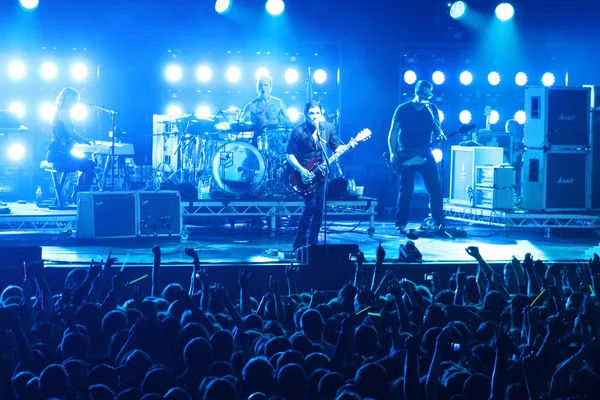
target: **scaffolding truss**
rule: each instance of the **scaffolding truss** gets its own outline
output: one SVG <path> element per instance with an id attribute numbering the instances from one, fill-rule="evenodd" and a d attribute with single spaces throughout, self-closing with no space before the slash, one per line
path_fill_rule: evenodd
<path id="1" fill-rule="evenodd" d="M 468 223 L 481 224 L 497 227 L 501 227 L 508 231 L 515 228 L 533 228 L 537 229 L 541 228 L 556 229 L 572 228 L 583 229 L 600 229 L 600 215 L 596 214 L 575 213 L 550 213 L 519 211 L 515 211 L 511 212 L 471 207 L 449 204 L 444 204 L 444 211 L 446 219 Z"/>
<path id="2" fill-rule="evenodd" d="M 0 215 L 0 230 L 25 231 L 39 231 L 43 232 L 56 231 L 74 231 L 76 228 L 76 214 L 56 215 L 13 215 L 7 214 L 5 215 Z"/>

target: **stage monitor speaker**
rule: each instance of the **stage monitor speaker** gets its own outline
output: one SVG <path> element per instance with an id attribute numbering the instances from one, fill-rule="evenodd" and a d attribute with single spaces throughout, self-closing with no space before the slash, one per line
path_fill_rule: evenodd
<path id="1" fill-rule="evenodd" d="M 77 219 L 77 235 L 79 239 L 106 239 L 135 238 L 137 235 L 137 227 L 139 219 L 137 204 L 137 196 L 135 192 L 79 192 L 78 196 Z"/>
<path id="2" fill-rule="evenodd" d="M 588 173 L 590 160 L 589 152 L 565 151 L 555 151 L 546 153 L 541 150 L 528 149 L 525 153 L 523 175 L 523 206 L 526 210 L 535 211 L 582 211 L 590 209 L 589 192 L 590 178 Z"/>
<path id="3" fill-rule="evenodd" d="M 504 152 L 503 148 L 497 147 L 491 147 L 451 146 L 451 162 L 450 185 L 449 201 L 453 204 L 471 206 L 473 205 L 473 199 L 476 183 L 476 178 L 475 173 L 476 167 L 485 166 L 497 166 L 503 163 Z"/>
<path id="4" fill-rule="evenodd" d="M 143 237 L 149 236 L 170 237 L 180 237 L 182 228 L 181 201 L 180 193 L 176 191 L 160 191 L 156 192 L 139 192 L 139 215 L 140 219 L 139 230 L 139 235 Z"/>
<path id="5" fill-rule="evenodd" d="M 350 255 L 356 255 L 359 251 L 359 246 L 356 244 L 329 244 L 325 245 L 311 245 L 303 247 L 299 249 L 299 259 L 300 263 L 304 264 L 324 266 L 329 265 L 335 265 L 349 262 Z"/>
<path id="6" fill-rule="evenodd" d="M 525 106 L 526 120 L 524 130 L 524 143 L 529 148 L 561 148 L 565 149 L 588 148 L 590 144 L 590 88 L 562 87 L 552 87 L 554 88 L 532 86 L 525 89 Z"/>
<path id="7" fill-rule="evenodd" d="M 28 264 L 34 261 L 42 260 L 42 248 L 39 246 L 0 246 L 0 267 L 15 267 L 22 268 L 23 262 Z"/>
<path id="8" fill-rule="evenodd" d="M 590 172 L 591 178 L 591 209 L 596 210 L 600 210 L 600 86 L 586 85 L 591 91 L 591 144 L 591 168 Z"/>

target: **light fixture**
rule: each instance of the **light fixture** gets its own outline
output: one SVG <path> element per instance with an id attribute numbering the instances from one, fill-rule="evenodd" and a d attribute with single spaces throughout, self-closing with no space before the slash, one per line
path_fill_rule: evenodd
<path id="1" fill-rule="evenodd" d="M 508 21 L 513 18 L 514 14 L 514 7 L 509 3 L 502 3 L 497 6 L 495 10 L 495 14 L 498 20 L 504 22 Z"/>
<path id="2" fill-rule="evenodd" d="M 518 72 L 515 76 L 515 83 L 519 86 L 525 86 L 527 83 L 528 79 L 527 75 L 523 72 Z"/>
<path id="3" fill-rule="evenodd" d="M 472 73 L 468 71 L 464 71 L 460 74 L 459 79 L 461 83 L 462 84 L 466 86 L 470 85 L 472 83 L 473 79 Z"/>
<path id="4" fill-rule="evenodd" d="M 211 80 L 212 76 L 212 71 L 208 66 L 204 65 L 201 65 L 197 70 L 197 74 L 196 74 L 199 81 L 203 82 L 207 82 Z"/>
<path id="5" fill-rule="evenodd" d="M 299 77 L 299 74 L 297 70 L 293 68 L 288 68 L 285 73 L 285 76 L 284 76 L 287 83 L 292 84 L 298 81 Z"/>
<path id="6" fill-rule="evenodd" d="M 323 69 L 319 69 L 314 72 L 313 78 L 316 84 L 323 84 L 326 80 L 327 79 L 327 75 L 325 71 Z"/>
<path id="7" fill-rule="evenodd" d="M 284 11 L 285 7 L 284 1 L 282 0 L 268 0 L 265 5 L 265 7 L 268 13 L 273 16 L 277 16 L 281 15 Z"/>
<path id="8" fill-rule="evenodd" d="M 175 65 L 170 65 L 166 68 L 165 75 L 167 80 L 172 82 L 176 82 L 180 80 L 182 77 L 182 70 L 179 66 Z"/>
<path id="9" fill-rule="evenodd" d="M 468 10 L 467 4 L 463 1 L 457 1 L 453 3 L 452 3 L 450 7 L 449 13 L 451 17 L 455 20 L 460 20 L 464 18 L 465 17 Z"/>
<path id="10" fill-rule="evenodd" d="M 215 10 L 218 14 L 223 15 L 227 13 L 231 10 L 233 1 L 231 0 L 216 0 L 215 5 Z"/>
<path id="11" fill-rule="evenodd" d="M 29 10 L 33 10 L 37 8 L 39 4 L 39 0 L 19 0 L 19 3 L 22 8 Z"/>
<path id="12" fill-rule="evenodd" d="M 404 74 L 404 82 L 410 85 L 414 84 L 417 80 L 417 74 L 412 70 L 407 70 Z"/>
<path id="13" fill-rule="evenodd" d="M 81 63 L 77 63 L 72 67 L 71 72 L 73 79 L 80 81 L 85 79 L 87 76 L 88 71 L 86 66 Z"/>
<path id="14" fill-rule="evenodd" d="M 229 82 L 234 83 L 238 82 L 241 78 L 241 72 L 239 68 L 237 67 L 233 66 L 227 69 L 226 76 Z"/>

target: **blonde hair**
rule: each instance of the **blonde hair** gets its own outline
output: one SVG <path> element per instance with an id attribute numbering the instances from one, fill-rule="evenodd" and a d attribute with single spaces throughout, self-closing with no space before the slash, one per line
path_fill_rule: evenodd
<path id="1" fill-rule="evenodd" d="M 57 115 L 61 110 L 65 109 L 65 106 L 68 100 L 71 99 L 75 100 L 75 102 L 78 102 L 80 98 L 80 95 L 78 91 L 72 88 L 67 87 L 61 90 L 57 96 L 55 101 L 54 114 L 51 119 L 49 123 L 53 124 L 55 120 Z"/>

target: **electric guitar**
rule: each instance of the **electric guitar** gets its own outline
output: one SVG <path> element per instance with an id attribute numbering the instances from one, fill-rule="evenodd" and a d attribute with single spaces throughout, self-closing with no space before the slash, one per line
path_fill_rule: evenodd
<path id="1" fill-rule="evenodd" d="M 328 158 L 327 163 L 320 158 L 313 158 L 305 168 L 314 174 L 314 178 L 308 181 L 303 179 L 299 171 L 295 170 L 290 174 L 289 179 L 290 184 L 293 190 L 304 197 L 311 195 L 315 192 L 317 188 L 324 184 L 325 180 L 329 175 L 327 172 L 327 164 L 331 165 L 333 163 L 343 154 L 347 151 L 355 147 L 358 143 L 369 139 L 372 133 L 368 128 L 361 131 L 345 145 L 342 145 L 332 156 Z"/>
<path id="2" fill-rule="evenodd" d="M 395 163 L 390 163 L 389 152 L 382 153 L 387 166 L 392 169 L 395 173 L 399 173 L 401 167 L 419 165 L 423 165 L 426 161 L 425 156 L 421 150 L 416 151 L 404 150 L 396 154 Z M 472 124 L 464 125 L 456 131 L 446 135 L 446 139 L 450 138 L 457 135 L 463 134 L 474 129 L 477 125 L 473 122 Z M 442 140 L 437 139 L 430 143 L 433 145 L 438 144 Z"/>

